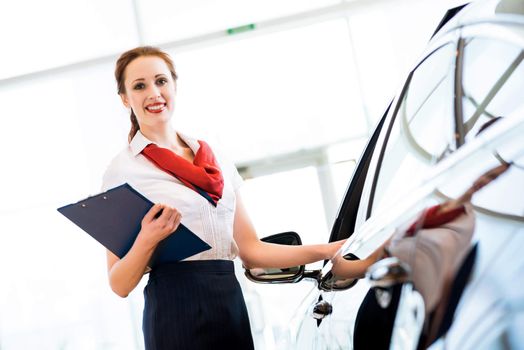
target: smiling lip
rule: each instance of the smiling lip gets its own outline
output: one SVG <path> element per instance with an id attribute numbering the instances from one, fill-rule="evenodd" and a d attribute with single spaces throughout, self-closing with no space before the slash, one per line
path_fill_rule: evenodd
<path id="1" fill-rule="evenodd" d="M 145 107 L 146 110 L 151 113 L 159 113 L 163 112 L 166 108 L 166 103 L 154 103 L 156 104 L 152 104 Z"/>

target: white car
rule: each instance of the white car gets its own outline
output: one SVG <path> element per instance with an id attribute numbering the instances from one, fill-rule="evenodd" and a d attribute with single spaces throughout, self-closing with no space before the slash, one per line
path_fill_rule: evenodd
<path id="1" fill-rule="evenodd" d="M 455 298 L 448 307 L 446 318 L 438 339 L 430 345 L 429 349 L 524 349 L 524 0 L 481 0 L 450 11 L 414 69 L 378 124 L 355 169 L 331 232 L 330 242 L 350 237 L 340 252 L 348 259 L 364 258 L 386 240 L 396 227 L 411 220 L 424 208 L 459 195 L 482 173 L 503 161 L 512 162 L 510 169 L 498 179 L 475 195 L 472 202 L 476 214 L 474 243 L 453 288 Z M 292 319 L 286 341 L 289 349 L 353 349 L 355 321 L 365 293 L 380 284 L 387 294 L 393 284 L 400 285 L 401 293 L 396 298 L 394 327 L 388 332 L 389 348 L 417 349 L 425 321 L 420 314 L 421 301 L 409 281 L 409 272 L 394 262 L 383 261 L 370 272 L 367 279 L 355 281 L 335 278 L 331 272 L 332 264 L 327 262 L 322 270 L 306 271 L 303 266 L 290 269 L 246 271 L 247 278 L 259 283 L 296 283 L 305 278 L 315 279 L 317 283 Z M 282 244 L 300 244 L 300 237 L 293 233 L 283 233 L 265 239 Z M 495 117 L 503 117 L 478 136 L 479 127 Z M 385 332 L 377 327 L 376 332 Z"/>

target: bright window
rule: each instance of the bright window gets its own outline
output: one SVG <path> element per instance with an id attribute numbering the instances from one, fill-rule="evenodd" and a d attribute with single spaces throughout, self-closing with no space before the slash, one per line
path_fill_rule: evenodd
<path id="1" fill-rule="evenodd" d="M 256 37 L 249 40 L 242 40 L 198 50 L 176 53 L 172 54 L 180 76 L 178 82 L 178 102 L 175 121 L 181 128 L 220 142 L 227 154 L 237 163 L 319 146 L 367 134 L 367 128 L 350 48 L 346 20 L 335 20 L 305 27 Z"/>
<path id="2" fill-rule="evenodd" d="M 328 226 L 325 220 L 321 194 L 318 185 L 317 173 L 315 167 L 307 167 L 296 170 L 269 175 L 246 181 L 241 189 L 242 195 L 250 216 L 259 236 L 263 237 L 282 232 L 295 231 L 301 236 L 303 244 L 315 244 L 327 242 L 329 235 Z M 256 292 L 260 299 L 253 299 L 262 305 L 248 304 L 248 308 L 252 314 L 263 313 L 264 325 L 269 328 L 276 338 L 287 330 L 287 323 L 303 298 L 313 285 L 309 283 L 301 283 L 289 285 L 266 285 L 256 284 L 246 281 L 243 288 Z M 309 264 L 307 269 L 317 269 L 322 267 L 321 263 Z"/>

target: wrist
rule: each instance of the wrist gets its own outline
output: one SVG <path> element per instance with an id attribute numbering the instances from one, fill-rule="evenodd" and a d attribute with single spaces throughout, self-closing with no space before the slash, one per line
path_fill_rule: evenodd
<path id="1" fill-rule="evenodd" d="M 153 251 L 159 243 L 155 241 L 146 235 L 145 235 L 141 230 L 139 234 L 138 234 L 136 239 L 134 245 L 147 252 L 149 251 Z"/>
<path id="2" fill-rule="evenodd" d="M 328 259 L 330 260 L 334 258 L 337 252 L 339 247 L 338 244 L 330 243 L 329 243 L 324 247 L 326 247 L 323 259 L 325 260 Z"/>

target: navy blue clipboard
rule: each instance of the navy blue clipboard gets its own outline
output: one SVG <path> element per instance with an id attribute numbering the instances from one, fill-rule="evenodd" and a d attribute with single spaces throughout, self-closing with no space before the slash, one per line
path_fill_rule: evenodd
<path id="1" fill-rule="evenodd" d="M 140 230 L 143 217 L 154 204 L 127 183 L 72 204 L 57 208 L 59 212 L 120 258 L 124 257 L 132 246 Z M 202 240 L 181 223 L 175 232 L 159 243 L 148 265 L 152 267 L 159 264 L 169 262 L 176 262 L 211 248 L 207 243 Z"/>

